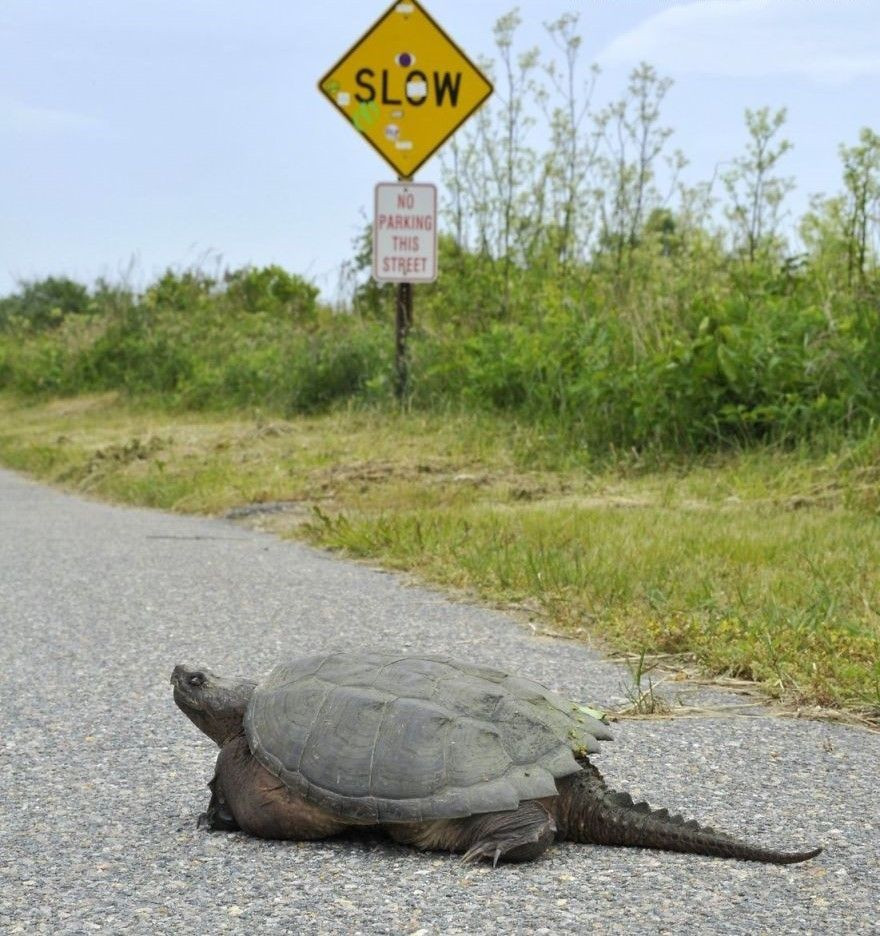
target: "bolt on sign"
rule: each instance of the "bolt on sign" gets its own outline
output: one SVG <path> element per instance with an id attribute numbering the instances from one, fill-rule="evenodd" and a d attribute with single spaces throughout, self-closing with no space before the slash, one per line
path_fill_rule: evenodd
<path id="1" fill-rule="evenodd" d="M 437 276 L 437 239 L 436 216 L 437 192 L 434 184 L 420 184 L 409 182 L 378 183 L 375 188 L 375 201 L 373 243 L 373 275 L 377 282 L 433 282 Z"/>
<path id="2" fill-rule="evenodd" d="M 393 168 L 400 178 L 409 178 L 486 99 L 493 90 L 492 85 L 418 2 L 395 2 L 387 11 L 319 82 L 319 88 L 337 109 Z"/>

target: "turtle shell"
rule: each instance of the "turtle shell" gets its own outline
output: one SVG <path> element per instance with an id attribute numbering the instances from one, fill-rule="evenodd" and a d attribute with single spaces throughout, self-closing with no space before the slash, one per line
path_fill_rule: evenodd
<path id="1" fill-rule="evenodd" d="M 244 718 L 245 734 L 255 758 L 293 790 L 341 817 L 372 822 L 405 822 L 457 817 L 516 808 L 522 800 L 557 795 L 556 779 L 581 770 L 575 755 L 598 750 L 597 740 L 611 738 L 606 725 L 534 681 L 485 667 L 431 655 L 412 656 L 377 653 L 330 653 L 301 658 L 276 666 L 255 690 Z"/>

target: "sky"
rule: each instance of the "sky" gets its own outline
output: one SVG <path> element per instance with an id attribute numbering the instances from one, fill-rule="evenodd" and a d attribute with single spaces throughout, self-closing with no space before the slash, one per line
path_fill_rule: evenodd
<path id="1" fill-rule="evenodd" d="M 66 275 L 89 283 L 99 276 L 140 286 L 167 269 L 278 264 L 313 281 L 329 299 L 337 291 L 340 265 L 351 256 L 353 240 L 370 216 L 375 183 L 392 180 L 395 174 L 317 90 L 317 81 L 390 5 L 386 1 L 343 0 L 292 3 L 288 0 L 4 0 L 0 6 L 0 295 L 46 275 Z M 798 186 L 788 203 L 793 218 L 806 210 L 810 194 L 840 190 L 839 143 L 855 143 L 861 126 L 880 130 L 880 33 L 874 0 L 521 0 L 516 47 L 549 46 L 542 22 L 568 12 L 579 14 L 584 60 L 601 66 L 596 105 L 621 95 L 630 70 L 644 60 L 675 81 L 663 108 L 663 120 L 675 130 L 671 143 L 689 157 L 688 180 L 706 179 L 745 147 L 744 109 L 788 107 L 785 135 L 794 145 L 779 170 L 795 177 Z M 424 6 L 471 58 L 493 54 L 492 24 L 517 4 L 508 0 L 424 0 Z M 435 156 L 418 171 L 417 181 L 440 182 L 440 160 Z"/>

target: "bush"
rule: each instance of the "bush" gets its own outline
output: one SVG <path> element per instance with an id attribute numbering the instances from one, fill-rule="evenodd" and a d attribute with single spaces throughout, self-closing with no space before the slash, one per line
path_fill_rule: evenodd
<path id="1" fill-rule="evenodd" d="M 23 328 L 34 331 L 48 330 L 59 326 L 69 314 L 84 314 L 89 308 L 90 300 L 88 288 L 65 277 L 49 277 L 43 280 L 23 283 L 19 292 L 10 296 L 0 299 L 0 330 Z"/>
<path id="2" fill-rule="evenodd" d="M 274 267 L 229 272 L 221 282 L 198 271 L 166 272 L 139 297 L 99 284 L 80 327 L 66 322 L 48 332 L 38 332 L 19 318 L 0 341 L 0 386 L 31 394 L 117 390 L 136 397 L 149 397 L 175 407 L 207 408 L 254 405 L 282 412 L 312 412 L 344 399 L 374 394 L 388 363 L 390 333 L 380 325 L 337 315 L 317 306 L 317 290 L 301 278 Z M 89 294 L 83 286 L 70 295 Z"/>
<path id="3" fill-rule="evenodd" d="M 808 272 L 794 277 L 784 270 L 716 266 L 703 280 L 688 270 L 689 287 L 652 292 L 649 283 L 675 283 L 678 258 L 666 260 L 647 254 L 628 295 L 616 301 L 612 283 L 583 271 L 566 279 L 514 268 L 507 312 L 470 316 L 466 308 L 444 310 L 452 301 L 466 303 L 492 294 L 489 284 L 477 282 L 492 263 L 464 258 L 467 282 L 454 283 L 455 268 L 417 296 L 412 369 L 412 406 L 493 410 L 550 429 L 576 450 L 645 449 L 692 452 L 767 442 L 790 444 L 864 431 L 880 417 L 880 318 L 869 295 L 825 296 Z M 88 304 L 69 304 L 59 323 L 39 329 L 16 313 L 0 336 L 0 385 L 27 394 L 115 390 L 180 408 L 258 407 L 283 414 L 315 412 L 340 402 L 390 400 L 393 340 L 390 322 L 333 313 L 318 304 L 315 287 L 277 267 L 232 271 L 219 280 L 194 272 L 163 274 L 141 297 L 101 284 L 90 295 L 84 287 L 65 289 L 71 297 L 89 295 Z M 4 302 L 22 305 L 24 292 Z M 488 269 L 493 284 L 499 271 Z"/>
<path id="4" fill-rule="evenodd" d="M 317 301 L 318 290 L 298 276 L 289 273 L 275 265 L 259 269 L 249 268 L 228 273 L 225 278 L 227 302 L 231 307 L 251 313 L 264 313 L 285 318 L 289 321 L 300 323 L 314 322 L 317 314 Z"/>
<path id="5" fill-rule="evenodd" d="M 626 321 L 604 308 L 559 308 L 539 321 L 494 323 L 484 331 L 451 344 L 433 344 L 429 337 L 421 354 L 422 373 L 417 380 L 417 397 L 427 406 L 452 395 L 466 407 L 504 411 L 564 431 L 575 443 L 598 449 L 652 448 L 693 451 L 760 442 L 792 444 L 833 431 L 860 432 L 880 416 L 880 325 L 877 317 L 856 306 L 832 328 L 822 310 L 795 297 L 766 296 L 756 300 L 734 295 L 717 302 L 711 316 L 705 315 L 689 328 L 684 323 L 697 317 L 690 309 L 679 329 L 647 348 L 635 345 Z"/>

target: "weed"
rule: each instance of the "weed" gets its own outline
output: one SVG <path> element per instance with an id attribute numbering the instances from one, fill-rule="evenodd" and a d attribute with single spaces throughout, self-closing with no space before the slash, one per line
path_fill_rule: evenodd
<path id="1" fill-rule="evenodd" d="M 668 714 L 671 709 L 669 703 L 655 692 L 655 684 L 649 674 L 657 665 L 656 661 L 646 664 L 647 649 L 642 649 L 631 667 L 632 677 L 632 682 L 624 687 L 624 691 L 629 704 L 620 710 L 619 715 L 653 715 Z M 647 676 L 647 687 L 643 685 L 644 676 Z"/>

